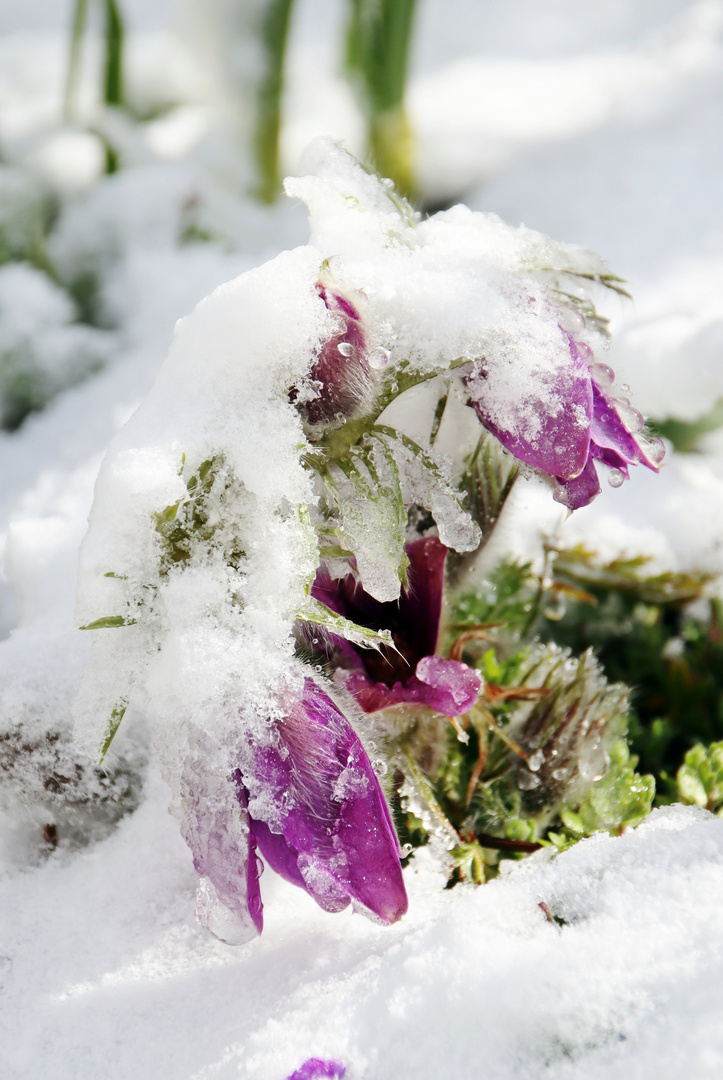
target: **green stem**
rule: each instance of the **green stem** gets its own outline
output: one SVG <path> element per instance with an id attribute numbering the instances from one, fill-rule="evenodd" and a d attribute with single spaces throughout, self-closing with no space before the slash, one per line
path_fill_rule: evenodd
<path id="1" fill-rule="evenodd" d="M 413 142 L 404 107 L 404 94 L 407 76 L 411 36 L 417 0 L 351 0 L 352 9 L 347 36 L 346 65 L 350 75 L 360 83 L 367 108 L 369 129 L 369 144 L 374 163 L 382 175 L 389 176 L 406 197 L 414 193 Z"/>
<path id="2" fill-rule="evenodd" d="M 116 0 L 105 0 L 106 14 L 105 35 L 104 92 L 103 99 L 105 104 L 111 106 L 121 106 L 123 102 L 123 63 L 124 29 L 122 17 Z"/>
<path id="3" fill-rule="evenodd" d="M 106 106 L 121 107 L 124 101 L 123 70 L 124 26 L 117 0 L 105 0 L 105 49 L 103 83 L 103 101 Z M 107 174 L 115 173 L 119 167 L 119 155 L 113 146 L 106 142 L 105 153 L 105 170 Z"/>
<path id="4" fill-rule="evenodd" d="M 80 62 L 82 41 L 87 18 L 88 0 L 76 0 L 71 32 L 69 57 L 64 94 L 63 116 L 66 121 L 70 120 L 72 116 Z"/>
<path id="5" fill-rule="evenodd" d="M 280 186 L 279 163 L 279 138 L 281 123 L 281 108 L 284 60 L 293 0 L 272 0 L 268 8 L 262 32 L 267 62 L 267 70 L 259 89 L 257 104 L 257 122 L 254 140 L 254 146 L 258 175 L 258 198 L 267 203 L 272 203 L 279 194 Z"/>

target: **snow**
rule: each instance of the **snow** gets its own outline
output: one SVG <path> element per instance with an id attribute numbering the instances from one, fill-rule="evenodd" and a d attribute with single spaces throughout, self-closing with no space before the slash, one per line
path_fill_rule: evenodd
<path id="1" fill-rule="evenodd" d="M 51 352 L 68 360 L 53 400 L 15 433 L 0 435 L 2 580 L 0 584 L 0 731 L 36 744 L 38 767 L 19 774 L 0 799 L 0 955 L 2 1075 L 10 1080 L 148 1080 L 156 1078 L 283 1080 L 308 1057 L 339 1058 L 351 1080 L 484 1074 L 500 1078 L 713 1077 L 723 1064 L 717 997 L 722 971 L 723 822 L 700 810 L 669 807 L 623 837 L 595 837 L 556 857 L 533 856 L 485 888 L 442 890 L 432 861 L 418 855 L 406 875 L 411 909 L 401 924 L 383 929 L 348 913 L 331 916 L 266 870 L 264 937 L 234 950 L 194 922 L 196 871 L 168 808 L 171 795 L 149 750 L 147 718 L 130 710 L 119 730 L 112 771 L 101 779 L 71 741 L 71 708 L 90 643 L 74 629 L 77 563 L 102 457 L 152 384 L 179 319 L 215 288 L 307 239 L 303 210 L 291 201 L 263 211 L 232 188 L 239 148 L 228 149 L 228 115 L 218 120 L 220 90 L 188 55 L 190 18 L 171 39 L 167 29 L 177 3 L 128 4 L 140 103 L 151 106 L 172 85 L 176 108 L 129 146 L 133 166 L 96 185 L 100 161 L 97 136 L 57 126 L 68 5 L 8 4 L 2 14 L 0 219 L 7 244 L 22 245 L 35 207 L 58 197 L 62 210 L 51 240 L 60 285 L 25 265 L 0 269 L 1 350 L 22 348 L 41 372 Z M 723 339 L 719 122 L 723 101 L 723 3 L 647 0 L 583 6 L 573 0 L 459 1 L 455 19 L 441 0 L 422 3 L 409 103 L 418 134 L 421 182 L 432 200 L 457 200 L 568 242 L 594 248 L 629 281 L 635 305 L 602 299 L 614 333 L 608 361 L 648 415 L 694 418 L 723 394 L 719 347 Z M 537 554 L 542 532 L 593 545 L 604 555 L 647 553 L 662 567 L 723 570 L 723 436 L 713 434 L 696 457 L 669 456 L 659 478 L 644 471 L 568 519 L 534 479 L 519 485 L 488 553 Z M 173 501 L 181 452 L 197 467 L 207 452 L 186 399 L 163 374 L 152 397 L 106 459 L 103 475 L 133 486 L 137 502 L 108 510 L 119 552 L 133 516 Z M 309 137 L 330 133 L 361 150 L 361 123 L 350 93 L 341 87 L 329 44 L 341 7 L 301 2 L 292 42 L 289 119 L 283 141 L 290 173 Z M 204 688 L 219 672 L 214 643 L 193 636 L 199 592 L 182 588 L 168 600 L 186 628 L 156 679 L 160 698 L 192 654 L 198 677 L 174 685 L 162 719 L 171 724 L 174 705 L 204 702 Z M 121 819 L 77 806 L 66 821 L 43 781 L 60 759 L 65 769 L 80 764 L 98 799 L 130 782 L 138 808 Z M 404 320 L 423 328 L 430 363 L 441 347 L 433 316 L 443 309 L 456 321 L 471 302 L 451 289 L 436 296 L 446 259 L 440 226 L 428 226 L 428 293 L 410 304 Z M 227 374 L 233 358 L 211 348 L 223 299 L 254 305 L 229 284 L 177 332 L 172 355 L 191 380 L 199 351 Z M 63 287 L 84 273 L 96 275 L 103 330 L 78 326 Z M 276 499 L 291 469 L 280 448 L 271 470 L 253 474 L 254 454 L 236 460 L 260 498 Z M 391 320 L 401 269 L 373 282 L 358 248 L 346 271 L 355 289 L 373 285 Z M 40 850 L 38 831 L 55 820 L 67 838 L 53 851 Z M 445 218 L 458 246 L 477 221 L 453 210 Z M 77 385 L 79 359 L 100 369 Z M 175 405 L 171 422 L 157 404 L 166 391 Z M 260 369 L 253 393 L 268 394 L 267 368 Z M 179 242 L 194 229 L 212 237 L 211 243 Z M 111 640 L 104 656 L 112 672 L 121 664 Z M 211 388 L 194 402 L 211 416 Z M 90 536 L 83 560 L 102 557 Z M 259 578 L 259 594 L 286 584 Z M 547 922 L 540 901 L 566 925 Z M 59 731 L 54 758 L 44 740 Z"/>
<path id="2" fill-rule="evenodd" d="M 3 908 L 14 910 L 12 948 L 4 947 L 3 981 L 8 997 L 5 1074 L 9 1077 L 113 1076 L 114 1080 L 143 1076 L 284 1078 L 309 1056 L 339 1058 L 353 1077 L 467 1075 L 471 1050 L 483 1046 L 487 1074 L 496 1077 L 613 1077 L 626 1068 L 639 1076 L 715 1076 L 723 1054 L 715 989 L 721 977 L 723 938 L 719 911 L 723 872 L 723 823 L 697 809 L 656 810 L 647 823 L 622 838 L 596 837 L 550 861 L 536 856 L 484 888 L 443 892 L 424 859 L 409 877 L 410 914 L 394 928 L 381 928 L 351 915 L 326 916 L 306 897 L 277 879 L 271 885 L 264 937 L 238 950 L 223 946 L 193 923 L 195 877 L 185 848 L 165 808 L 167 794 L 154 776 L 143 805 L 102 845 L 69 858 L 55 854 L 41 867 L 3 882 Z M 567 924 L 559 927 L 545 920 L 540 901 Z"/>

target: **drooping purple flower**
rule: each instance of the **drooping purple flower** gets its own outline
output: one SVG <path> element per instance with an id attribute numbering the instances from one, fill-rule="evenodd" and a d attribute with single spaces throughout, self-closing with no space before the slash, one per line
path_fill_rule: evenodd
<path id="1" fill-rule="evenodd" d="M 346 1069 L 342 1063 L 336 1060 L 313 1058 L 305 1062 L 286 1079 L 289 1080 L 342 1080 L 346 1075 Z"/>
<path id="2" fill-rule="evenodd" d="M 306 678 L 301 696 L 291 703 L 284 718 L 261 734 L 254 732 L 248 736 L 248 749 L 236 777 L 239 801 L 247 809 L 250 833 L 249 856 L 253 862 L 256 846 L 268 864 L 286 880 L 306 890 L 327 911 L 339 911 L 350 905 L 386 925 L 395 922 L 407 911 L 407 898 L 402 876 L 399 845 L 384 795 L 362 743 L 341 711 L 314 681 Z M 247 895 L 249 913 L 259 912 L 257 926 L 260 931 L 261 907 L 257 876 L 251 875 Z"/>
<path id="3" fill-rule="evenodd" d="M 395 705 L 409 703 L 424 705 L 450 717 L 463 714 L 475 703 L 482 686 L 481 676 L 466 664 L 435 655 L 441 614 L 445 563 L 447 549 L 436 537 L 426 537 L 407 545 L 409 587 L 402 590 L 399 601 L 379 602 L 367 594 L 352 574 L 334 580 L 324 568 L 318 571 L 311 593 L 314 597 L 339 614 L 363 626 L 391 631 L 396 650 L 375 651 L 356 647 L 340 639 L 333 639 L 339 662 L 348 672 L 345 684 L 363 710 L 370 713 Z"/>
<path id="4" fill-rule="evenodd" d="M 336 324 L 334 331 L 322 341 L 310 371 L 311 388 L 317 393 L 298 405 L 306 422 L 311 428 L 337 426 L 363 410 L 370 402 L 375 380 L 369 358 L 367 342 L 360 313 L 355 305 L 346 297 L 322 283 L 317 283 L 316 290 Z"/>
<path id="5" fill-rule="evenodd" d="M 504 424 L 496 419 L 492 401 L 486 391 L 486 375 L 480 366 L 465 378 L 469 404 L 474 408 L 479 419 L 517 459 L 554 478 L 557 482 L 555 498 L 572 510 L 587 505 L 601 491 L 595 461 L 610 467 L 611 484 L 616 485 L 629 478 L 629 465 L 642 464 L 657 472 L 664 454 L 663 441 L 642 435 L 643 417 L 623 398 L 616 398 L 609 390 L 615 375 L 606 365 L 594 364 L 591 347 L 560 330 L 569 350 L 569 362 L 557 367 L 552 376 L 540 375 L 538 399 L 532 404 L 529 395 L 507 404 Z M 532 375 L 531 384 L 534 388 L 536 376 Z"/>

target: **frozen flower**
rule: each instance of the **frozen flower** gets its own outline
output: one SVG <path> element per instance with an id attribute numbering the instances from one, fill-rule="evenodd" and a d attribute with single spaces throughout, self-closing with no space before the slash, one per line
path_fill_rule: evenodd
<path id="1" fill-rule="evenodd" d="M 399 845 L 388 808 L 378 780 L 360 740 L 340 710 L 314 681 L 307 677 L 301 696 L 291 704 L 283 720 L 268 727 L 263 734 L 249 732 L 246 755 L 235 777 L 239 801 L 248 813 L 249 851 L 246 905 L 259 933 L 262 928 L 262 906 L 260 896 L 257 848 L 268 864 L 286 880 L 306 890 L 326 911 L 337 912 L 350 905 L 386 925 L 395 922 L 407 911 L 407 899 L 402 876 Z"/>
<path id="2" fill-rule="evenodd" d="M 435 655 L 442 607 L 444 570 L 447 548 L 435 537 L 425 537 L 406 546 L 409 586 L 402 590 L 399 601 L 379 602 L 367 594 L 352 574 L 334 580 L 324 568 L 318 572 L 312 591 L 314 597 L 339 614 L 363 626 L 391 631 L 396 650 L 383 653 L 356 647 L 340 639 L 333 640 L 341 665 L 349 670 L 345 685 L 365 712 L 373 712 L 402 703 L 425 705 L 449 717 L 463 714 L 474 704 L 482 686 L 481 676 L 466 664 Z"/>
<path id="3" fill-rule="evenodd" d="M 316 286 L 316 291 L 330 314 L 333 331 L 321 344 L 310 371 L 311 393 L 305 400 L 299 402 L 299 407 L 306 422 L 312 429 L 323 426 L 324 430 L 341 424 L 364 409 L 370 402 L 374 384 L 374 375 L 368 359 L 367 342 L 360 313 L 355 305 L 339 292 L 320 282 Z"/>
<path id="4" fill-rule="evenodd" d="M 486 391 L 486 375 L 481 365 L 464 380 L 470 403 L 481 421 L 517 459 L 553 477 L 557 482 L 555 498 L 573 510 L 589 504 L 601 491 L 595 461 L 608 467 L 610 484 L 617 486 L 629 477 L 629 466 L 640 463 L 657 472 L 664 454 L 663 442 L 643 435 L 643 418 L 625 397 L 615 395 L 611 390 L 615 375 L 607 365 L 595 363 L 591 347 L 561 330 L 569 355 L 569 362 L 555 368 L 553 377 L 531 374 L 531 386 L 539 391 L 532 415 L 528 396 L 511 404 L 504 425 L 494 418 Z"/>

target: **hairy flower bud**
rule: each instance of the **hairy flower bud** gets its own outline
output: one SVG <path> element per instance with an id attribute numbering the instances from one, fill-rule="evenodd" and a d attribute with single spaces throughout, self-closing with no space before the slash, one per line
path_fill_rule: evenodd
<path id="1" fill-rule="evenodd" d="M 306 422 L 311 428 L 340 426 L 346 420 L 362 412 L 370 405 L 375 382 L 374 374 L 369 361 L 367 340 L 360 313 L 355 305 L 339 292 L 320 282 L 316 286 L 316 291 L 328 310 L 331 333 L 323 339 L 310 371 L 311 389 L 316 392 L 298 405 Z"/>

